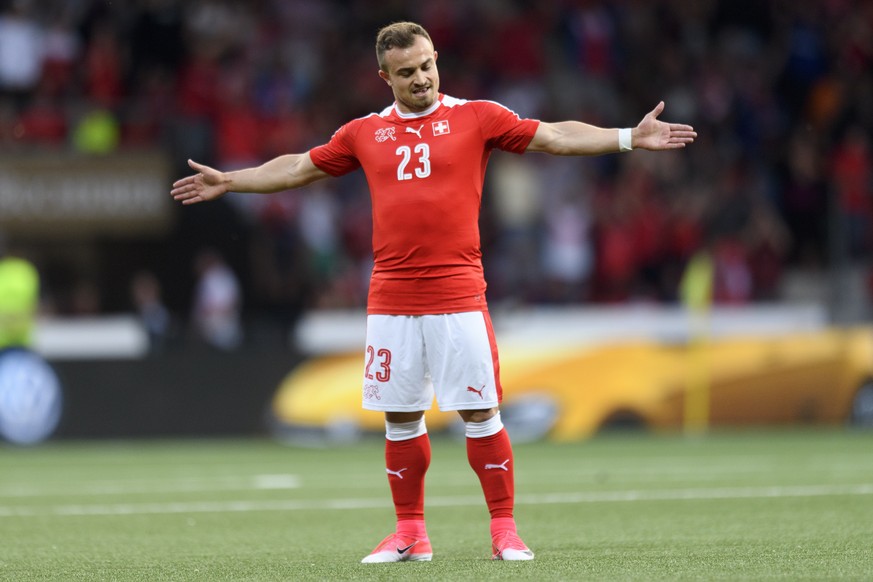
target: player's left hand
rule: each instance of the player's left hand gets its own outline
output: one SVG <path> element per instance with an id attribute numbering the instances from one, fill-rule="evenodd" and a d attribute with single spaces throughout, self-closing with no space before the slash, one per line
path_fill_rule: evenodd
<path id="1" fill-rule="evenodd" d="M 692 126 L 683 124 L 677 124 L 664 122 L 657 119 L 666 106 L 662 100 L 653 110 L 648 113 L 632 131 L 634 149 L 660 150 L 684 148 L 688 144 L 692 143 L 697 135 Z"/>

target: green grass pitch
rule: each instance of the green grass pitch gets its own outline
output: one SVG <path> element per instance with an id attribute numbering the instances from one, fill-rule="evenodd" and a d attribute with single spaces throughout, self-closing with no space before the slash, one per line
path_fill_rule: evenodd
<path id="1" fill-rule="evenodd" d="M 533 563 L 490 562 L 487 512 L 473 471 L 468 467 L 462 442 L 436 438 L 427 485 L 429 534 L 435 551 L 433 562 L 365 565 L 358 562 L 394 526 L 379 440 L 353 446 L 319 449 L 287 447 L 267 440 L 60 442 L 33 448 L 0 447 L 0 580 L 116 581 L 405 580 L 873 580 L 873 432 L 810 430 L 719 432 L 704 437 L 613 435 L 573 444 L 534 443 L 515 446 L 518 532 L 537 554 Z"/>

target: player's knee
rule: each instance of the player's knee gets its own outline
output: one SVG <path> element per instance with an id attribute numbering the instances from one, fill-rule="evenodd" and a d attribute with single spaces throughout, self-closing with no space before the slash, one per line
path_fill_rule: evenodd
<path id="1" fill-rule="evenodd" d="M 478 423 L 484 422 L 494 417 L 497 413 L 497 408 L 489 408 L 491 409 L 467 410 L 459 410 L 458 412 L 462 419 L 466 423 L 471 423 L 469 422 Z"/>
<path id="2" fill-rule="evenodd" d="M 424 411 L 416 411 L 412 412 L 385 412 L 385 421 L 392 423 L 406 423 L 420 420 L 424 416 Z"/>
<path id="3" fill-rule="evenodd" d="M 469 421 L 465 422 L 465 436 L 474 439 L 488 437 L 495 435 L 502 431 L 504 427 L 501 420 L 500 414 L 494 409 L 495 413 L 489 417 L 479 421 Z"/>

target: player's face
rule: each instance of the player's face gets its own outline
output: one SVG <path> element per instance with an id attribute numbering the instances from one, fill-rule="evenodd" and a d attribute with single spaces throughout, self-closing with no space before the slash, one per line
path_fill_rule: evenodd
<path id="1" fill-rule="evenodd" d="M 436 63 L 437 53 L 425 37 L 417 36 L 414 44 L 407 48 L 394 48 L 383 54 L 387 72 L 380 69 L 379 74 L 391 87 L 400 111 L 406 113 L 422 112 L 431 106 L 437 98 L 439 89 L 439 77 Z"/>

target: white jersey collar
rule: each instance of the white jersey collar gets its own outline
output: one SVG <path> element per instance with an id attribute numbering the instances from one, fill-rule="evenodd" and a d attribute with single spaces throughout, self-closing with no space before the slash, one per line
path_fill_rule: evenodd
<path id="1" fill-rule="evenodd" d="M 429 108 L 421 112 L 403 113 L 398 107 L 396 101 L 393 106 L 394 110 L 398 117 L 405 119 L 413 119 L 423 117 L 431 114 L 442 105 L 442 101 L 443 95 L 439 93 L 438 97 Z"/>

